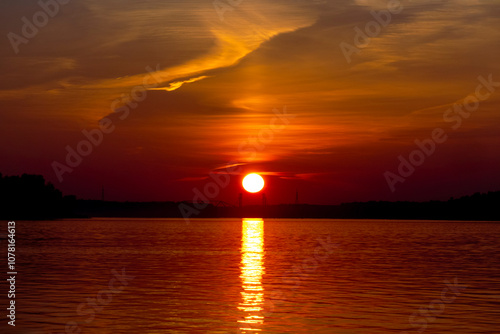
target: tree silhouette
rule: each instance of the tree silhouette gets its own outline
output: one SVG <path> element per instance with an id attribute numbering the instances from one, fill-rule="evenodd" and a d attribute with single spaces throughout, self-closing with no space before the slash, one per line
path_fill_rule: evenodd
<path id="1" fill-rule="evenodd" d="M 50 219 L 59 218 L 67 216 L 72 208 L 70 203 L 74 202 L 74 197 L 63 197 L 62 193 L 58 190 L 50 183 L 46 183 L 44 177 L 40 175 L 34 175 L 24 174 L 20 176 L 3 176 L 0 172 L 0 219 Z"/>

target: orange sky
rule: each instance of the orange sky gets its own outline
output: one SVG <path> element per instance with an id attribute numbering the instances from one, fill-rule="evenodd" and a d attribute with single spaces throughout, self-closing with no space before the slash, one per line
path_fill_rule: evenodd
<path id="1" fill-rule="evenodd" d="M 0 129 L 2 134 L 0 172 L 7 176 L 28 173 L 42 174 L 66 194 L 74 194 L 81 198 L 99 198 L 102 184 L 108 200 L 192 200 L 194 187 L 203 190 L 211 173 L 225 171 L 224 166 L 233 161 L 240 163 L 238 173 L 257 172 L 264 173 L 269 204 L 293 202 L 298 189 L 301 202 L 331 204 L 350 201 L 446 199 L 450 197 L 500 189 L 500 107 L 500 40 L 500 0 L 402 0 L 399 8 L 390 8 L 385 0 L 321 1 L 243 1 L 235 7 L 218 14 L 211 1 L 164 1 L 82 0 L 61 5 L 32 38 L 23 37 L 23 16 L 29 21 L 42 9 L 35 1 L 1 2 L 0 32 L 4 37 L 0 53 Z M 416 148 L 415 140 L 430 139 L 435 128 L 441 128 L 447 137 L 404 181 L 389 184 L 384 173 L 398 175 L 399 155 L 407 159 Z M 112 128 L 75 168 L 66 164 L 67 146 L 75 149 L 85 137 L 82 132 L 96 130 L 104 118 Z M 479 90 L 484 97 L 472 113 L 446 110 L 475 94 L 481 77 L 494 83 Z M 233 174 L 230 185 L 221 188 L 217 198 L 236 204 L 242 176 Z M 361 45 L 346 59 L 341 45 L 355 47 L 358 31 L 379 26 L 366 45 Z M 384 18 L 382 12 L 389 13 L 387 25 L 376 24 L 375 16 Z M 54 161 L 68 169 L 63 173 L 54 169 Z M 26 42 L 15 44 L 11 32 Z M 274 119 L 278 113 L 290 115 L 282 119 Z"/>

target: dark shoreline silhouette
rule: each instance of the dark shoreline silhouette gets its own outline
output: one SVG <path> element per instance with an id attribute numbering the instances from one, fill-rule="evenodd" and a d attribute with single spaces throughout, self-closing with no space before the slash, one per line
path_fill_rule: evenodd
<path id="1" fill-rule="evenodd" d="M 500 191 L 472 195 L 446 201 L 436 201 L 418 202 L 400 201 L 396 202 L 378 201 L 343 203 L 339 205 L 283 204 L 276 205 L 233 207 L 210 203 L 202 210 L 195 209 L 195 203 L 187 202 L 122 202 L 78 199 L 74 196 L 65 196 L 50 183 L 46 183 L 42 175 L 3 176 L 0 173 L 0 220 L 48 220 L 64 218 L 116 217 L 125 218 L 184 218 L 179 209 L 180 204 L 198 213 L 187 218 L 261 217 L 266 218 L 310 218 L 353 219 L 456 220 L 471 220 L 500 221 Z"/>
<path id="2" fill-rule="evenodd" d="M 24 174 L 20 176 L 3 176 L 0 172 L 0 219 L 7 220 L 35 220 L 65 218 L 74 216 L 76 200 L 76 196 L 63 196 L 61 191 L 55 188 L 51 183 L 47 183 L 42 175 L 34 175 Z"/>

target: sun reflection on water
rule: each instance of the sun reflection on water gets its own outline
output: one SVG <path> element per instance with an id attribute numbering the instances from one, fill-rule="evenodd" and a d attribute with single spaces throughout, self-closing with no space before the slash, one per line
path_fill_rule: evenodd
<path id="1" fill-rule="evenodd" d="M 263 257 L 264 235 L 263 227 L 264 221 L 261 219 L 243 219 L 242 224 L 242 237 L 241 260 L 240 269 L 241 267 L 242 293 L 242 301 L 237 308 L 245 313 L 244 319 L 238 320 L 240 324 L 240 333 L 252 333 L 262 331 L 260 327 L 264 320 L 262 313 L 264 302 L 264 291 L 262 285 L 262 276 L 264 273 Z"/>

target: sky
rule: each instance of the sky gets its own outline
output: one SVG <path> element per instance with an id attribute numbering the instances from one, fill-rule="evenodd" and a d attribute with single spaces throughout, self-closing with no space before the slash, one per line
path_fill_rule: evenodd
<path id="1" fill-rule="evenodd" d="M 267 182 L 264 190 L 269 204 L 294 203 L 297 191 L 300 203 L 323 204 L 376 200 L 442 200 L 474 193 L 500 190 L 500 1 L 494 0 L 272 0 L 182 0 L 72 0 L 7 0 L 0 2 L 0 122 L 0 172 L 4 175 L 41 174 L 65 194 L 75 194 L 78 198 L 99 199 L 104 186 L 106 200 L 133 201 L 179 201 L 202 197 L 237 204 L 243 175 L 252 172 L 261 173 Z M 247 204 L 260 200 L 260 194 L 244 194 Z"/>

